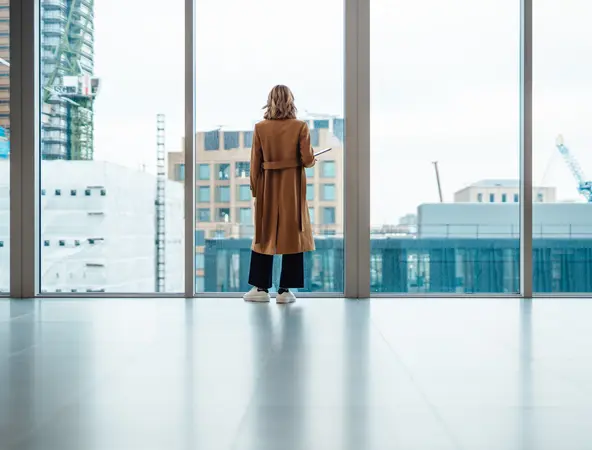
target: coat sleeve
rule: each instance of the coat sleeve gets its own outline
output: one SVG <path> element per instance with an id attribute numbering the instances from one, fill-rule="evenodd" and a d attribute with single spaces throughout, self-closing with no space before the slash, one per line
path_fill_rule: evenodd
<path id="1" fill-rule="evenodd" d="M 315 164 L 314 152 L 310 140 L 310 134 L 308 126 L 305 122 L 300 131 L 299 142 L 299 146 L 300 158 L 304 167 L 309 168 L 314 166 Z"/>
<path id="2" fill-rule="evenodd" d="M 250 171 L 250 186 L 253 198 L 256 196 L 257 185 L 258 179 L 261 175 L 261 172 L 263 161 L 261 142 L 257 131 L 257 127 L 254 128 L 253 134 L 251 154 Z"/>

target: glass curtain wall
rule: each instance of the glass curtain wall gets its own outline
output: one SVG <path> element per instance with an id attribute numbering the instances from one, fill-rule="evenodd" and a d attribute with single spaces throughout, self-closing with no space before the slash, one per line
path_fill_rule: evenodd
<path id="1" fill-rule="evenodd" d="M 39 0 L 40 123 L 40 278 L 41 293 L 170 293 L 183 292 L 184 257 L 183 184 L 184 173 L 181 153 L 184 121 L 184 0 L 173 0 L 165 4 L 151 0 Z"/>
<path id="2" fill-rule="evenodd" d="M 520 72 L 520 2 L 513 0 L 459 0 L 411 2 L 399 0 L 371 0 L 371 257 L 370 263 L 371 293 L 419 294 L 430 293 L 479 294 L 483 293 L 510 294 L 519 292 L 519 252 Z"/>
<path id="3" fill-rule="evenodd" d="M 589 125 L 592 118 L 592 31 L 589 26 L 589 19 L 592 15 L 592 4 L 583 0 L 538 0 L 534 2 L 533 19 L 533 182 L 540 186 L 533 196 L 533 292 L 538 293 L 592 293 L 592 177 L 592 130 Z"/>
<path id="4" fill-rule="evenodd" d="M 307 121 L 311 130 L 311 142 L 315 149 L 333 147 L 332 151 L 324 155 L 315 168 L 307 171 L 307 195 L 310 215 L 316 238 L 316 251 L 305 255 L 306 286 L 303 291 L 342 293 L 344 268 L 343 235 L 343 149 L 344 131 L 343 104 L 344 12 L 342 0 L 304 0 L 291 10 L 289 21 L 284 10 L 273 0 L 257 0 L 247 3 L 237 0 L 196 0 L 195 24 L 197 74 L 196 79 L 196 208 L 196 292 L 242 292 L 250 289 L 247 285 L 251 246 L 254 233 L 253 206 L 249 185 L 251 148 L 255 123 L 261 119 L 269 90 L 276 84 L 286 84 L 293 90 L 299 110 L 299 118 Z M 307 32 L 298 31 L 291 24 L 306 24 Z M 276 268 L 278 272 L 280 260 L 276 257 Z"/>

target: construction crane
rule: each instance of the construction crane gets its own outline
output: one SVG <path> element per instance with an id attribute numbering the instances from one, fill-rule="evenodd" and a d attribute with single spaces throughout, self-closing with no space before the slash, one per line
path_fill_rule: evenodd
<path id="1" fill-rule="evenodd" d="M 50 137 L 68 128 L 67 141 L 59 152 L 43 155 L 48 159 L 93 160 L 94 155 L 94 124 L 93 111 L 94 101 L 99 89 L 99 78 L 92 75 L 92 44 L 94 40 L 94 0 L 69 0 L 63 1 L 43 0 L 42 4 L 44 8 L 42 33 L 43 61 L 48 70 L 44 73 L 42 101 L 48 110 L 48 119 L 44 126 Z"/>
<path id="2" fill-rule="evenodd" d="M 556 139 L 556 146 L 560 153 L 563 157 L 570 171 L 578 183 L 578 192 L 585 198 L 588 203 L 592 203 L 592 181 L 589 181 L 585 175 L 580 165 L 574 156 L 570 152 L 568 148 L 564 144 L 564 140 L 562 135 L 559 135 Z"/>
<path id="3" fill-rule="evenodd" d="M 433 161 L 432 164 L 434 165 L 436 177 L 437 184 L 440 202 L 441 203 L 443 203 L 443 196 L 441 186 L 439 171 L 438 165 L 438 161 Z"/>

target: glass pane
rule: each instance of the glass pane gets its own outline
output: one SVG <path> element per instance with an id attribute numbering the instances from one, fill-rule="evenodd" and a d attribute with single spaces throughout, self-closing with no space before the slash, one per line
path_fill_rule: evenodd
<path id="1" fill-rule="evenodd" d="M 502 202 L 502 194 L 513 196 L 519 190 L 519 82 L 520 2 L 513 0 L 463 0 L 408 2 L 400 0 L 372 0 L 371 28 L 371 291 L 390 293 L 516 293 L 519 288 L 519 204 Z"/>
<path id="2" fill-rule="evenodd" d="M 592 73 L 592 55 L 590 48 L 592 33 L 589 23 L 592 12 L 592 5 L 584 0 L 542 0 L 534 2 L 533 109 L 533 216 L 533 291 L 540 293 L 591 293 L 592 289 L 592 131 L 589 124 L 592 113 L 592 91 L 589 86 Z"/>
<path id="3" fill-rule="evenodd" d="M 307 184 L 307 200 L 310 201 L 314 201 L 314 184 Z"/>
<path id="4" fill-rule="evenodd" d="M 271 0 L 254 0 L 247 5 L 239 0 L 198 0 L 196 4 L 196 58 L 199 69 L 196 75 L 196 164 L 211 164 L 216 167 L 214 179 L 207 183 L 215 195 L 211 198 L 199 194 L 202 182 L 198 182 L 198 208 L 203 208 L 207 200 L 215 213 L 215 220 L 208 224 L 198 221 L 196 229 L 204 235 L 204 245 L 196 247 L 206 262 L 203 269 L 197 271 L 196 288 L 199 292 L 244 292 L 250 288 L 247 284 L 251 249 L 254 234 L 252 193 L 247 188 L 251 170 L 250 165 L 254 126 L 263 116 L 262 108 L 270 90 L 276 84 L 285 83 L 294 91 L 300 119 L 306 120 L 311 130 L 311 142 L 315 148 L 333 147 L 333 151 L 321 158 L 324 168 L 306 170 L 307 183 L 319 192 L 322 178 L 330 178 L 335 187 L 332 199 L 321 202 L 320 196 L 307 195 L 311 214 L 318 208 L 318 218 L 323 218 L 322 207 L 331 208 L 329 224 L 314 225 L 317 251 L 305 255 L 306 283 L 304 291 L 343 292 L 343 286 L 343 98 L 343 0 L 303 0 L 290 13 L 290 22 L 303 23 L 314 33 L 285 32 L 280 39 L 269 39 L 270 24 L 286 24 L 286 12 Z M 220 176 L 219 166 L 229 167 Z M 212 46 L 212 35 L 217 37 Z"/>
<path id="5" fill-rule="evenodd" d="M 212 219 L 209 218 L 211 217 L 209 208 L 199 208 L 198 211 L 198 221 L 201 222 L 208 222 Z"/>
<path id="6" fill-rule="evenodd" d="M 9 293 L 10 267 L 10 240 L 9 236 L 10 230 L 10 187 L 10 104 L 10 63 L 9 16 L 10 0 L 0 0 L 0 295 Z"/>
<path id="7" fill-rule="evenodd" d="M 208 164 L 199 164 L 198 167 L 198 180 L 209 180 L 210 178 L 210 165 Z"/>
<path id="8" fill-rule="evenodd" d="M 251 188 L 250 190 L 250 185 L 239 185 L 239 201 L 243 202 L 246 201 L 251 201 L 252 197 Z"/>
<path id="9" fill-rule="evenodd" d="M 184 220 L 183 195 L 184 161 L 180 148 L 184 127 L 184 59 L 183 0 L 173 0 L 167 4 L 166 13 L 160 8 L 147 8 L 143 0 L 127 0 L 123 2 L 82 0 L 74 1 L 40 0 L 40 92 L 41 128 L 40 143 L 41 165 L 40 196 L 41 264 L 41 291 L 68 293 L 107 292 L 120 293 L 183 292 Z M 140 12 L 142 20 L 129 20 Z"/>
<path id="10" fill-rule="evenodd" d="M 335 200 L 335 184 L 323 184 L 322 187 L 322 200 L 325 201 L 331 201 Z"/>

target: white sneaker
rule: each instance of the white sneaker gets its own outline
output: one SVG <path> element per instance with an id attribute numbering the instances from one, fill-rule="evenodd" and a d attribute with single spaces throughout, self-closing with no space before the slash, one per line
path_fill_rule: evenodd
<path id="1" fill-rule="evenodd" d="M 292 303 L 296 301 L 296 298 L 294 294 L 290 291 L 285 291 L 281 294 L 278 294 L 276 298 L 276 303 L 279 304 L 285 304 Z"/>
<path id="2" fill-rule="evenodd" d="M 270 300 L 270 296 L 268 292 L 263 291 L 259 291 L 257 287 L 253 287 L 250 291 L 245 294 L 244 293 L 243 299 L 248 302 L 269 302 Z"/>

